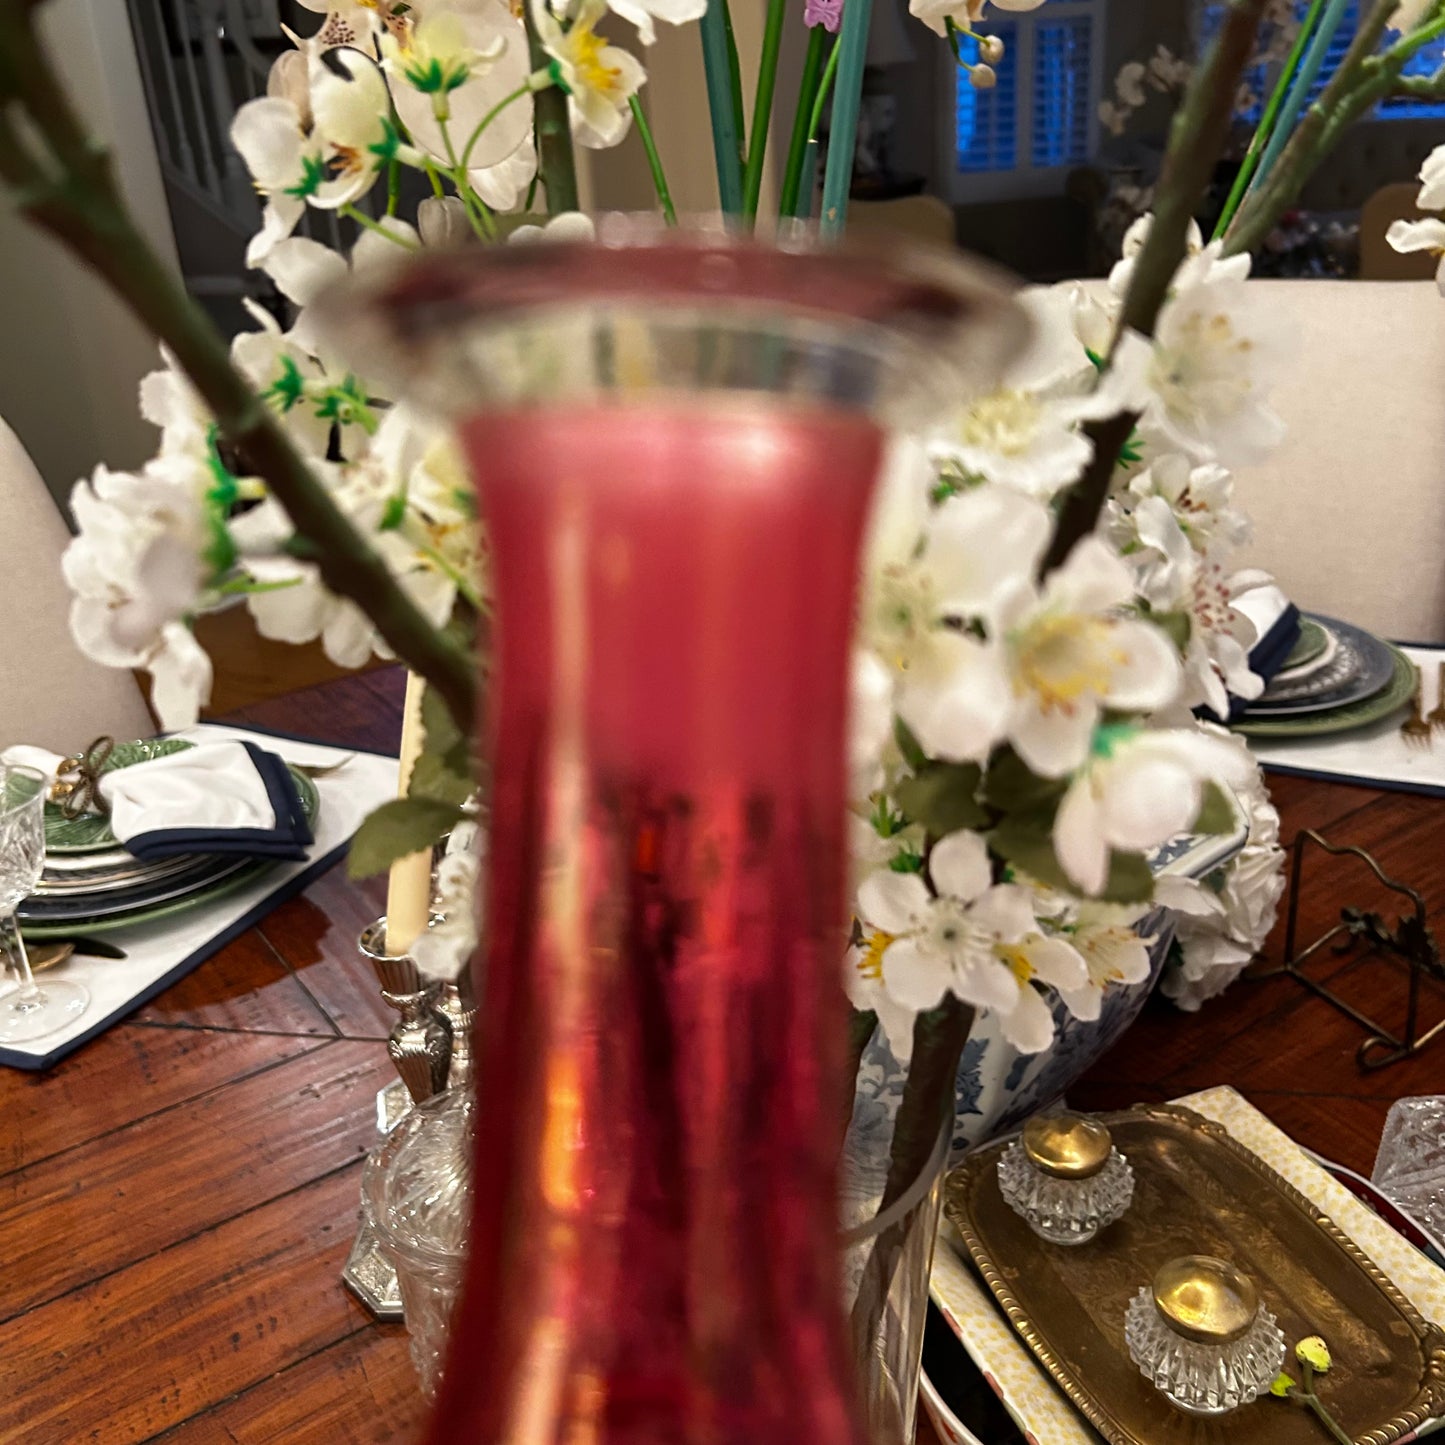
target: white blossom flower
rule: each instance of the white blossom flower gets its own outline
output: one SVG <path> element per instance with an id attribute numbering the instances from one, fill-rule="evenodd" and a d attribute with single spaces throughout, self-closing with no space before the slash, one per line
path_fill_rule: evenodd
<path id="1" fill-rule="evenodd" d="M 1107 878 L 1111 848 L 1143 854 L 1187 830 L 1199 813 L 1205 783 L 1242 783 L 1244 772 L 1236 749 L 1198 728 L 1144 729 L 1128 725 L 1106 725 L 1096 730 L 1089 758 L 1074 774 L 1057 813 L 1053 833 L 1055 853 L 1065 873 L 1086 896 L 1101 893 Z"/>
<path id="2" fill-rule="evenodd" d="M 1120 101 L 1131 108 L 1136 109 L 1144 105 L 1147 99 L 1144 83 L 1147 72 L 1144 62 L 1132 61 L 1121 67 L 1115 78 L 1115 90 Z"/>
<path id="3" fill-rule="evenodd" d="M 626 135 L 631 119 L 629 100 L 646 80 L 645 70 L 631 54 L 609 44 L 594 28 L 608 10 L 604 0 L 579 0 L 573 11 L 571 25 L 565 32 L 546 0 L 529 0 L 542 46 L 556 62 L 567 90 L 575 135 L 582 145 L 599 149 L 617 144 Z"/>
<path id="4" fill-rule="evenodd" d="M 1107 417 L 1143 404 L 1141 381 L 1149 358 L 1148 347 L 1132 333 L 1125 337 L 1101 378 L 1075 334 L 1076 295 L 1071 289 L 1038 287 L 1020 293 L 1020 304 L 1034 316 L 1033 340 L 1026 354 L 1010 368 L 1000 388 L 969 401 L 956 423 L 934 441 L 931 450 L 937 461 L 1045 500 L 1079 479 L 1094 450 L 1080 423 Z"/>
<path id="5" fill-rule="evenodd" d="M 1015 591 L 999 619 L 1014 696 L 1008 736 L 1029 767 L 1040 776 L 1061 778 L 1084 764 L 1103 711 L 1148 712 L 1167 704 L 1179 690 L 1180 670 L 1176 652 L 1166 636 L 1152 624 L 1118 615 L 1134 598 L 1133 580 L 1128 568 L 1098 535 L 1082 538 L 1062 566 L 1046 576 L 1041 593 L 1030 584 Z"/>
<path id="6" fill-rule="evenodd" d="M 1022 1053 L 1038 1053 L 1051 1046 L 1055 1033 L 1054 1014 L 1035 983 L 1056 989 L 1067 1005 L 1070 996 L 1077 996 L 1088 986 L 1088 966 L 1071 939 L 1034 932 L 1013 944 L 1001 943 L 996 948 L 997 956 L 1011 971 L 1018 985 L 1017 1000 L 1011 1009 L 995 1011 L 1006 1040 Z"/>
<path id="7" fill-rule="evenodd" d="M 301 7 L 326 17 L 321 34 L 326 45 L 359 47 L 374 39 L 381 32 L 385 19 L 391 15 L 392 7 L 388 0 L 298 0 Z"/>
<path id="8" fill-rule="evenodd" d="M 465 822 L 452 829 L 443 858 L 437 868 L 437 893 L 433 911 L 440 916 L 413 943 L 410 953 L 423 977 L 453 983 L 469 964 L 477 948 L 481 931 L 481 908 L 480 873 L 486 850 L 486 837 L 475 822 Z"/>
<path id="9" fill-rule="evenodd" d="M 170 349 L 161 346 L 163 367 L 142 377 L 139 389 L 139 404 L 142 417 L 161 430 L 160 456 L 199 455 L 205 452 L 215 417 L 182 371 Z"/>
<path id="10" fill-rule="evenodd" d="M 1124 910 L 1085 903 L 1078 910 L 1076 920 L 1067 932 L 1067 938 L 1086 965 L 1086 979 L 1077 986 L 1061 986 L 1059 990 L 1071 1014 L 1082 1021 L 1096 1021 L 1101 1015 L 1103 998 L 1110 987 L 1135 985 L 1146 980 L 1151 972 L 1150 946 L 1155 939 L 1142 936 L 1132 921 L 1126 921 L 1118 915 Z"/>
<path id="11" fill-rule="evenodd" d="M 1136 509 L 1152 502 L 1162 502 L 1193 549 L 1203 554 L 1219 547 L 1239 547 L 1248 541 L 1252 532 L 1248 518 L 1232 507 L 1233 477 L 1227 469 L 1212 462 L 1197 464 L 1192 458 L 1174 452 L 1159 457 L 1130 480 L 1128 492 L 1138 500 Z"/>
<path id="12" fill-rule="evenodd" d="M 862 965 L 877 971 L 873 979 L 901 1011 L 916 1012 L 934 1007 L 950 992 L 963 1001 L 1009 1016 L 1019 1005 L 1020 984 L 1010 964 L 999 954 L 1000 947 L 1017 944 L 1037 929 L 1029 890 L 1014 884 L 993 884 L 986 844 L 978 835 L 961 831 L 943 838 L 933 847 L 927 864 L 937 897 L 919 874 L 881 870 L 870 875 L 859 890 L 858 909 L 866 934 Z M 890 1028 L 888 1040 L 896 1055 L 898 1041 Z"/>
<path id="13" fill-rule="evenodd" d="M 930 755 L 957 761 L 983 758 L 1001 736 L 1011 703 L 999 648 L 964 629 L 965 621 L 989 621 L 1038 564 L 1052 529 L 1048 513 L 1036 502 L 1003 488 L 984 486 L 950 497 L 930 511 L 926 490 L 928 471 L 916 446 L 904 443 L 895 452 L 882 484 L 868 545 L 862 605 L 862 638 L 895 676 L 897 711 Z"/>
<path id="14" fill-rule="evenodd" d="M 231 127 L 231 141 L 248 168 L 258 191 L 266 198 L 261 231 L 251 240 L 246 253 L 246 265 L 256 266 L 274 244 L 290 235 L 306 209 L 307 198 L 319 192 L 325 181 L 320 142 L 310 134 L 295 103 L 278 96 L 267 96 L 248 102 L 237 111 Z"/>
<path id="15" fill-rule="evenodd" d="M 1445 219 L 1427 218 L 1415 221 L 1395 220 L 1387 230 L 1387 242 L 1399 253 L 1429 252 L 1441 258 L 1436 274 L 1437 289 L 1445 296 Z M 1445 166 L 1441 175 L 1431 183 L 1445 189 Z M 1439 203 L 1445 206 L 1445 197 Z"/>
<path id="16" fill-rule="evenodd" d="M 1212 246 L 1181 268 L 1175 291 L 1161 312 L 1146 378 L 1152 396 L 1144 418 L 1167 437 L 1171 444 L 1202 460 L 1214 458 L 1227 465 L 1258 460 L 1280 441 L 1285 426 L 1266 404 L 1265 391 L 1272 370 L 1281 357 L 1283 337 L 1268 308 L 1258 302 L 1237 272 L 1213 261 Z"/>

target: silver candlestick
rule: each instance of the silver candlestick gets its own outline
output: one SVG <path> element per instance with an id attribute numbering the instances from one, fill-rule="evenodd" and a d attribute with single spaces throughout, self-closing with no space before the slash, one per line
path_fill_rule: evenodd
<path id="1" fill-rule="evenodd" d="M 421 1102 L 445 1089 L 459 1061 L 470 1075 L 469 1029 L 474 1012 L 461 1003 L 457 988 L 424 980 L 410 955 L 389 956 L 385 947 L 386 919 L 380 918 L 363 930 L 357 946 L 375 970 L 384 1000 L 401 1015 L 388 1037 L 388 1052 L 401 1078 L 378 1092 L 378 1135 L 385 1135 L 415 1102 Z M 363 1210 L 359 1230 L 342 1272 L 342 1280 L 378 1319 L 402 1320 L 402 1302 L 394 1268 L 381 1252 L 372 1225 Z"/>

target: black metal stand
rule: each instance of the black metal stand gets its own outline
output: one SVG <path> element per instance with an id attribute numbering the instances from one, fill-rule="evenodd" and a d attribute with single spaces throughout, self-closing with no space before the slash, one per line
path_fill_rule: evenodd
<path id="1" fill-rule="evenodd" d="M 1416 890 L 1387 876 L 1375 861 L 1359 846 L 1335 846 L 1313 830 L 1302 830 L 1294 842 L 1284 962 L 1281 966 L 1247 975 L 1256 981 L 1288 974 L 1365 1029 L 1368 1035 L 1356 1052 L 1360 1068 L 1372 1072 L 1415 1054 L 1445 1029 L 1445 1018 L 1420 1033 L 1419 1011 L 1422 976 L 1427 973 L 1438 979 L 1445 978 L 1436 944 L 1427 923 L 1424 901 Z M 1341 909 L 1341 921 L 1301 951 L 1296 952 L 1296 930 L 1305 852 L 1309 843 L 1334 856 L 1353 855 L 1364 862 L 1384 887 L 1411 900 L 1414 910 L 1402 913 L 1393 929 L 1387 927 L 1382 914 L 1349 907 Z M 1304 963 L 1333 940 L 1338 940 L 1333 951 L 1337 957 L 1364 943 L 1374 955 L 1405 968 L 1408 976 L 1406 1024 L 1402 1035 L 1396 1035 L 1302 971 Z"/>

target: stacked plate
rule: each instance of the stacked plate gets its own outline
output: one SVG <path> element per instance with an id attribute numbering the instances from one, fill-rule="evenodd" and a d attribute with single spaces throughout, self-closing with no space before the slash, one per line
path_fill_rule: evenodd
<path id="1" fill-rule="evenodd" d="M 1252 736 L 1287 738 L 1347 732 L 1379 721 L 1407 705 L 1415 688 L 1415 668 L 1408 658 L 1389 643 L 1353 625 L 1330 618 L 1306 615 L 1302 618 L 1300 639 L 1285 665 L 1257 700 L 1252 701 L 1231 724 L 1234 730 Z"/>
<path id="2" fill-rule="evenodd" d="M 92 813 L 68 820 L 54 804 L 46 804 L 46 861 L 39 887 L 17 912 L 26 939 L 60 938 L 147 923 L 198 907 L 241 887 L 278 864 L 278 859 L 212 854 L 184 854 L 148 862 L 136 858 L 118 843 L 105 817 Z M 113 752 L 105 770 L 127 766 L 191 747 L 189 742 L 162 739 L 119 744 Z M 319 795 L 310 778 L 292 768 L 301 803 L 313 828 L 319 813 Z"/>

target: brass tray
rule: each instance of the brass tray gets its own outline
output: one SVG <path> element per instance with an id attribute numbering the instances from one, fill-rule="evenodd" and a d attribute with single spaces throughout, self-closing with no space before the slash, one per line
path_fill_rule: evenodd
<path id="1" fill-rule="evenodd" d="M 1358 1445 L 1390 1445 L 1445 1408 L 1445 1332 L 1425 1321 L 1373 1262 L 1319 1209 L 1217 1124 L 1181 1107 L 1160 1104 L 1101 1116 L 1134 1170 L 1137 1185 L 1131 1211 L 1084 1247 L 1062 1247 L 1041 1240 L 1001 1197 L 995 1171 L 1004 1143 L 971 1154 L 947 1179 L 944 1208 L 1001 1308 L 1050 1376 L 1110 1445 L 1320 1445 L 1328 1438 L 1312 1414 L 1269 1396 L 1213 1420 L 1179 1412 L 1143 1377 L 1129 1357 L 1123 1329 L 1127 1303 L 1163 1263 L 1182 1254 L 1207 1253 L 1228 1259 L 1252 1277 L 1291 1345 L 1306 1335 L 1321 1334 L 1330 1345 L 1335 1367 L 1317 1383 L 1321 1397 Z"/>

